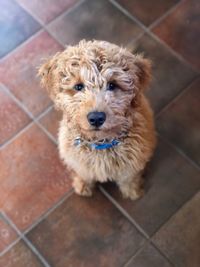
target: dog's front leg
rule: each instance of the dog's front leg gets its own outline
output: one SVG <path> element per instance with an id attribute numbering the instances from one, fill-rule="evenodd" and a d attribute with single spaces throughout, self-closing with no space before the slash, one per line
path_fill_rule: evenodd
<path id="1" fill-rule="evenodd" d="M 143 196 L 144 194 L 143 183 L 143 179 L 141 173 L 138 173 L 137 175 L 117 180 L 117 183 L 120 190 L 124 198 L 129 198 L 133 200 L 135 200 Z"/>
<path id="2" fill-rule="evenodd" d="M 88 196 L 86 197 L 92 196 L 93 186 L 94 188 L 94 182 L 87 182 L 82 178 L 76 174 L 75 175 L 73 178 L 73 187 L 76 193 L 82 196 Z"/>

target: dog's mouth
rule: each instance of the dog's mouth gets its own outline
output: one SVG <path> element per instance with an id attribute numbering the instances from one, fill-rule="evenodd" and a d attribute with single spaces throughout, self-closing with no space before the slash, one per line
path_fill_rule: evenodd
<path id="1" fill-rule="evenodd" d="M 86 128 L 81 127 L 81 129 L 85 132 L 99 132 L 104 130 L 100 127 L 96 127 Z"/>
<path id="2" fill-rule="evenodd" d="M 94 132 L 98 131 L 101 131 L 103 129 L 97 128 L 92 128 L 94 129 L 90 129 L 90 131 L 96 131 Z"/>

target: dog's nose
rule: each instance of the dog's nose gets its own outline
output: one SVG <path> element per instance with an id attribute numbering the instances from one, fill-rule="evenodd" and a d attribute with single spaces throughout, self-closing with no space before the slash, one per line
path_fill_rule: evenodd
<path id="1" fill-rule="evenodd" d="M 87 118 L 91 126 L 99 127 L 105 122 L 106 118 L 106 114 L 103 112 L 90 112 L 89 114 L 88 112 Z"/>

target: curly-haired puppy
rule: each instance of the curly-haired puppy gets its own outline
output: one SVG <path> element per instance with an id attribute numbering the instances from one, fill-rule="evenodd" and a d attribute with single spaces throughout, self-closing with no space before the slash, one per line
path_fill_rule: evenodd
<path id="1" fill-rule="evenodd" d="M 152 111 L 147 100 L 144 95 L 144 89 L 148 86 L 150 79 L 151 63 L 140 55 L 133 55 L 125 49 L 104 41 L 81 41 L 77 46 L 68 46 L 65 51 L 58 53 L 52 58 L 40 67 L 39 72 L 42 86 L 46 88 L 56 107 L 63 112 L 63 118 L 60 124 L 58 139 L 60 156 L 69 168 L 73 170 L 73 185 L 75 192 L 81 195 L 88 196 L 92 195 L 92 190 L 96 181 L 103 182 L 111 180 L 116 182 L 124 197 L 128 197 L 134 200 L 141 196 L 143 193 L 141 176 L 146 164 L 152 155 L 156 141 Z"/>

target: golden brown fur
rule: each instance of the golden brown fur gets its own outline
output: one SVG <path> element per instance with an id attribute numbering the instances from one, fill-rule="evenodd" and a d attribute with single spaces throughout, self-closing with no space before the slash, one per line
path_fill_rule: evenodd
<path id="1" fill-rule="evenodd" d="M 151 64 L 148 60 L 139 55 L 133 55 L 124 48 L 102 41 L 82 41 L 76 46 L 69 46 L 65 51 L 58 53 L 51 59 L 40 67 L 39 73 L 41 76 L 41 83 L 47 90 L 56 107 L 63 111 L 63 118 L 60 124 L 59 135 L 59 148 L 60 156 L 67 165 L 74 171 L 73 184 L 75 191 L 79 194 L 88 196 L 92 194 L 92 187 L 96 181 L 102 182 L 112 180 L 116 182 L 124 197 L 129 197 L 135 199 L 141 196 L 143 192 L 141 186 L 142 179 L 141 175 L 154 150 L 156 141 L 154 128 L 153 115 L 148 102 L 143 93 L 144 89 L 148 86 L 150 79 Z M 110 149 L 102 150 L 94 150 L 86 146 L 74 146 L 74 139 L 79 136 L 85 140 L 95 141 L 100 140 L 105 138 L 109 139 L 118 138 L 122 132 L 126 132 L 127 136 L 123 139 L 121 144 Z M 106 112 L 106 122 L 101 126 L 99 131 L 94 130 L 92 126 L 88 123 L 87 114 L 92 111 Z M 82 83 L 86 86 L 83 91 L 78 92 L 73 88 L 77 83 Z M 118 88 L 113 91 L 106 90 L 108 82 L 114 82 Z"/>

